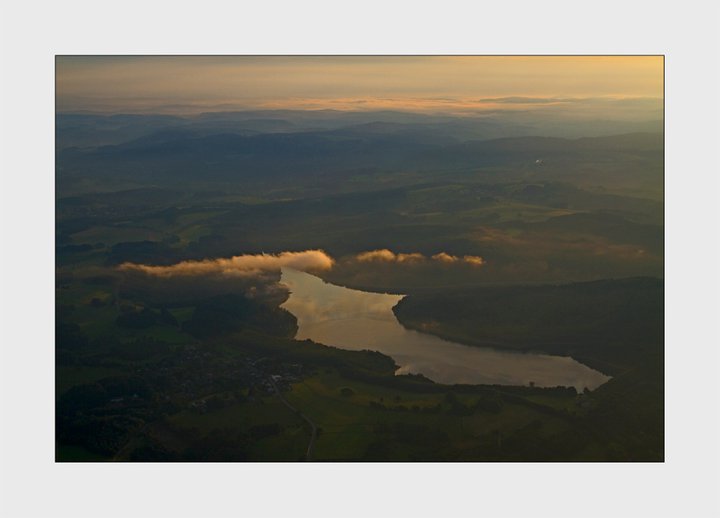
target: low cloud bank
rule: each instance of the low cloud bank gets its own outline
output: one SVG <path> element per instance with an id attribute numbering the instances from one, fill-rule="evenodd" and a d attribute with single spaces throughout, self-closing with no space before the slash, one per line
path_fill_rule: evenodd
<path id="1" fill-rule="evenodd" d="M 160 278 L 206 276 L 237 277 L 251 277 L 283 267 L 288 267 L 303 271 L 316 271 L 329 270 L 335 263 L 334 259 L 322 250 L 308 250 L 299 252 L 284 252 L 277 254 L 242 255 L 225 258 L 183 261 L 169 266 L 159 266 L 125 262 L 117 267 L 120 271 L 141 273 Z M 427 263 L 462 264 L 477 266 L 484 265 L 483 257 L 470 255 L 456 256 L 443 252 L 430 256 L 426 256 L 420 253 L 395 253 L 387 249 L 378 249 L 357 254 L 354 259 L 359 262 L 369 262 L 415 264 Z"/>
<path id="2" fill-rule="evenodd" d="M 385 262 L 408 263 L 416 263 L 428 261 L 434 261 L 449 264 L 466 264 L 474 266 L 481 266 L 484 262 L 483 258 L 479 256 L 467 255 L 461 257 L 451 255 L 445 252 L 441 252 L 430 257 L 417 253 L 406 254 L 402 253 L 396 254 L 387 249 L 380 249 L 361 253 L 355 256 L 356 260 L 362 262 Z"/>
<path id="3" fill-rule="evenodd" d="M 149 275 L 163 277 L 209 275 L 240 276 L 254 276 L 262 272 L 270 270 L 276 270 L 282 267 L 288 267 L 303 271 L 326 270 L 333 266 L 334 260 L 322 250 L 308 250 L 300 252 L 283 252 L 279 254 L 264 254 L 235 256 L 228 258 L 208 259 L 197 261 L 190 260 L 167 266 L 155 266 L 132 263 L 123 263 L 118 268 L 123 271 L 138 271 Z"/>

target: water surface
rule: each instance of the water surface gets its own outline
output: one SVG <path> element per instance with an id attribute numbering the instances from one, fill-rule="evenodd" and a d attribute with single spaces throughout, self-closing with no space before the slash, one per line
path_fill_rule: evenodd
<path id="1" fill-rule="evenodd" d="M 526 385 L 533 383 L 540 387 L 571 386 L 581 391 L 586 387 L 592 390 L 610 378 L 568 357 L 503 351 L 454 343 L 435 336 L 404 328 L 395 317 L 392 307 L 405 296 L 365 292 L 332 285 L 315 276 L 288 268 L 282 268 L 282 281 L 291 291 L 290 297 L 282 306 L 297 317 L 299 329 L 296 338 L 300 340 L 306 339 L 348 350 L 375 350 L 392 357 L 399 366 L 396 374 L 419 373 L 436 382 L 446 384 L 481 384 Z"/>

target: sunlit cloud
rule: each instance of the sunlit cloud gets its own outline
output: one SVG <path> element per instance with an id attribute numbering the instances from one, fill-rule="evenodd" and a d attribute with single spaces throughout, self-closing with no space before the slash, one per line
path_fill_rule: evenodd
<path id="1" fill-rule="evenodd" d="M 379 249 L 376 250 L 364 252 L 357 254 L 356 259 L 361 262 L 370 262 L 374 261 L 381 262 L 416 262 L 425 260 L 425 257 L 421 254 L 417 253 L 403 254 L 404 253 L 396 254 L 387 249 Z"/>
<path id="2" fill-rule="evenodd" d="M 277 254 L 249 254 L 230 257 L 183 261 L 172 265 L 162 266 L 127 262 L 118 266 L 118 270 L 125 272 L 135 272 L 161 278 L 201 276 L 247 277 L 256 276 L 264 272 L 278 270 L 285 267 L 307 272 L 316 272 L 329 270 L 334 266 L 335 260 L 323 250 L 309 250 L 298 252 L 284 252 Z M 431 256 L 426 256 L 420 253 L 395 253 L 387 249 L 378 249 L 357 254 L 350 259 L 365 263 L 381 263 L 414 264 L 424 263 L 463 264 L 478 266 L 485 264 L 482 257 L 469 255 L 461 256 L 453 256 L 443 251 Z"/>
<path id="3" fill-rule="evenodd" d="M 357 260 L 362 262 L 373 261 L 394 261 L 396 256 L 394 253 L 389 250 L 385 249 L 380 249 L 382 250 L 377 250 L 360 253 L 356 257 Z"/>
<path id="4" fill-rule="evenodd" d="M 431 261 L 448 264 L 466 264 L 476 266 L 481 266 L 484 262 L 483 258 L 479 256 L 467 255 L 461 257 L 451 255 L 445 252 L 438 253 L 429 257 L 419 253 L 408 253 L 410 254 L 400 253 L 396 254 L 386 248 L 361 253 L 356 255 L 355 259 L 360 262 L 383 262 L 406 263 L 415 263 Z"/>
<path id="5" fill-rule="evenodd" d="M 252 276 L 264 271 L 279 269 L 283 267 L 288 267 L 303 271 L 318 271 L 331 269 L 335 261 L 322 250 L 309 250 L 300 252 L 283 252 L 279 254 L 263 254 L 234 256 L 229 258 L 208 259 L 197 261 L 185 261 L 167 266 L 160 266 L 131 263 L 123 263 L 118 268 L 122 271 L 138 271 L 149 275 L 161 277 L 211 275 L 238 276 Z"/>
<path id="6" fill-rule="evenodd" d="M 485 263 L 482 257 L 478 256 L 466 255 L 467 256 L 463 256 L 462 261 L 468 264 L 474 265 L 475 266 L 479 266 Z"/>
<path id="7" fill-rule="evenodd" d="M 432 256 L 432 259 L 435 260 L 442 262 L 448 263 L 452 263 L 456 262 L 460 259 L 459 258 L 455 256 L 453 256 L 444 252 L 442 252 Z"/>

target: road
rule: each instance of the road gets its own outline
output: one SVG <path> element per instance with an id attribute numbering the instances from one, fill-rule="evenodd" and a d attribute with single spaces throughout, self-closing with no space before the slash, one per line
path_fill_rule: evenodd
<path id="1" fill-rule="evenodd" d="M 308 423 L 311 429 L 311 435 L 306 454 L 306 460 L 311 461 L 317 436 L 317 425 L 309 418 L 289 403 L 280 392 L 280 391 L 271 375 L 268 379 L 278 397 L 287 407 L 306 422 Z"/>

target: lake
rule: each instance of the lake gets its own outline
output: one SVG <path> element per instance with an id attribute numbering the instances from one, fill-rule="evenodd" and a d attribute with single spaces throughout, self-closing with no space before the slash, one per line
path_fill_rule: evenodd
<path id="1" fill-rule="evenodd" d="M 404 328 L 395 317 L 392 308 L 404 295 L 372 293 L 333 285 L 313 275 L 288 268 L 283 268 L 281 282 L 289 288 L 290 296 L 282 306 L 297 318 L 299 327 L 296 339 L 310 339 L 315 342 L 348 350 L 374 350 L 391 357 L 399 367 L 395 374 L 421 374 L 436 382 L 446 384 L 470 384 L 533 385 L 542 387 L 571 386 L 581 392 L 585 387 L 592 390 L 607 381 L 609 377 L 582 364 L 569 357 L 504 351 L 464 345 L 448 341 L 435 336 Z"/>

